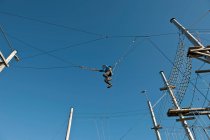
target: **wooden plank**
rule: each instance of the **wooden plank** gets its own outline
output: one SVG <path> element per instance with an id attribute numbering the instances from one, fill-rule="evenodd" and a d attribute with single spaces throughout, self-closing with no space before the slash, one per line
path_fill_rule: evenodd
<path id="1" fill-rule="evenodd" d="M 168 90 L 168 87 L 163 87 L 159 89 L 161 90 L 159 91 Z M 173 89 L 177 88 L 175 86 L 171 85 L 170 84 L 169 88 Z"/>
<path id="2" fill-rule="evenodd" d="M 194 117 L 187 117 L 189 118 L 176 119 L 177 122 L 181 121 L 190 120 L 194 120 L 196 118 Z"/>
<path id="3" fill-rule="evenodd" d="M 195 73 L 206 73 L 210 72 L 210 68 L 209 70 L 196 70 Z"/>
<path id="4" fill-rule="evenodd" d="M 205 115 L 210 114 L 210 108 L 188 108 L 186 109 L 169 109 L 167 113 L 167 114 L 169 117 L 178 116 L 181 114 L 184 116 L 188 116 L 201 115 Z"/>

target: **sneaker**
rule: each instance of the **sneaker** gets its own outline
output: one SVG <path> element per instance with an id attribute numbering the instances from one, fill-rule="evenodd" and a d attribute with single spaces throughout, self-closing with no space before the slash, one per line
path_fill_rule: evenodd
<path id="1" fill-rule="evenodd" d="M 112 86 L 113 85 L 108 85 L 107 88 L 111 88 Z"/>

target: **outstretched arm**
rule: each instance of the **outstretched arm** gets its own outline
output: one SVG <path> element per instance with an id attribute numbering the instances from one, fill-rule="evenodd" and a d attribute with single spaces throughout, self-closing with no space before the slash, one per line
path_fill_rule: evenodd
<path id="1" fill-rule="evenodd" d="M 96 68 L 91 68 L 84 66 L 80 66 L 81 70 L 82 69 L 93 71 L 104 72 L 103 70 L 100 70 Z"/>

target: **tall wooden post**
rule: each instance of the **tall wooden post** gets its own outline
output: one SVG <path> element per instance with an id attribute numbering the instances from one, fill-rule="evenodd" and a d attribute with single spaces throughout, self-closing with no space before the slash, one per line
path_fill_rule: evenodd
<path id="1" fill-rule="evenodd" d="M 161 128 L 159 124 L 157 124 L 157 123 L 153 109 L 153 108 L 150 101 L 147 101 L 149 109 L 150 109 L 150 112 L 154 127 L 151 129 L 154 129 L 156 134 L 157 140 L 161 140 L 161 138 L 159 130 Z"/>
<path id="2" fill-rule="evenodd" d="M 144 93 L 146 97 L 148 106 L 150 111 L 150 114 L 152 119 L 153 125 L 155 127 L 151 128 L 154 129 L 157 139 L 158 140 L 162 140 L 161 137 L 159 130 L 159 129 L 163 128 L 157 123 L 156 119 L 153 109 L 153 108 L 150 101 L 149 100 L 148 96 L 147 95 L 146 90 L 144 90 L 140 93 Z"/>
<path id="3" fill-rule="evenodd" d="M 172 99 L 173 103 L 177 110 L 178 109 L 182 109 L 178 106 L 180 105 L 177 103 L 176 97 L 175 97 L 170 85 L 169 84 L 165 76 L 163 71 L 160 72 L 160 73 L 162 77 L 166 87 Z M 184 127 L 184 128 L 189 140 L 195 140 L 191 131 L 187 123 L 187 122 L 182 114 L 183 113 L 180 113 L 178 114 L 183 127 Z"/>

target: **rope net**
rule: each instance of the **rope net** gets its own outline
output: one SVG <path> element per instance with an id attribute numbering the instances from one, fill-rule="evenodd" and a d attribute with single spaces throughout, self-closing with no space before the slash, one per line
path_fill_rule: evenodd
<path id="1" fill-rule="evenodd" d="M 181 103 L 183 99 L 189 83 L 190 81 L 191 72 L 192 66 L 191 58 L 187 57 L 187 53 L 185 49 L 184 41 L 184 38 L 180 38 L 182 37 L 180 35 L 176 55 L 174 61 L 172 70 L 170 74 L 169 80 L 169 84 L 174 86 L 176 87 L 174 91 L 178 103 L 181 104 Z"/>

